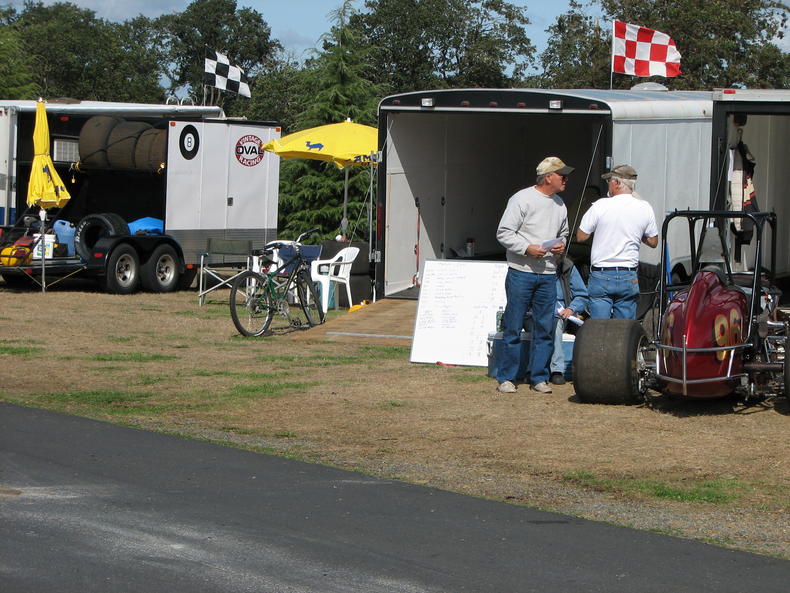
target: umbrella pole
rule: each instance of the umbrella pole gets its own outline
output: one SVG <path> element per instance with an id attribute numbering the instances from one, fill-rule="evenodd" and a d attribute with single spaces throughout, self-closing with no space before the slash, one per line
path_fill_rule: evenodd
<path id="1" fill-rule="evenodd" d="M 349 168 L 347 165 L 345 168 L 345 182 L 344 193 L 343 212 L 343 216 L 341 222 L 341 230 L 343 235 L 345 236 L 347 231 L 348 226 L 347 211 L 348 196 L 349 176 Z"/>
<path id="2" fill-rule="evenodd" d="M 42 292 L 46 292 L 46 278 L 45 274 L 46 250 L 46 222 L 47 214 L 45 209 L 41 207 L 39 215 L 41 222 L 39 233 L 39 246 L 41 250 L 41 280 Z"/>

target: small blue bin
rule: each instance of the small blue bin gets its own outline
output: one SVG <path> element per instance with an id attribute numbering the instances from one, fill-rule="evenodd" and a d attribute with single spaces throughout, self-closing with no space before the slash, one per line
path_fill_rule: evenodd
<path id="1" fill-rule="evenodd" d="M 67 247 L 67 254 L 70 258 L 75 255 L 75 244 L 74 240 L 75 232 L 75 228 L 68 220 L 56 220 L 53 224 L 53 230 L 59 244 L 65 244 Z"/>

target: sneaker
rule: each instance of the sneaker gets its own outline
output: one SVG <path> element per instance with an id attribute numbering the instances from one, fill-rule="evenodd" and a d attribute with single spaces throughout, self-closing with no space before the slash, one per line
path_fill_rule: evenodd
<path id="1" fill-rule="evenodd" d="M 540 393 L 552 393 L 552 390 L 548 383 L 542 380 L 541 382 L 531 385 L 531 389 Z"/>
<path id="2" fill-rule="evenodd" d="M 497 386 L 497 390 L 501 393 L 515 393 L 517 390 L 516 386 L 510 381 L 504 381 Z"/>
<path id="3" fill-rule="evenodd" d="M 555 385 L 563 385 L 567 382 L 566 381 L 562 373 L 558 372 L 555 372 L 551 374 L 550 382 Z"/>

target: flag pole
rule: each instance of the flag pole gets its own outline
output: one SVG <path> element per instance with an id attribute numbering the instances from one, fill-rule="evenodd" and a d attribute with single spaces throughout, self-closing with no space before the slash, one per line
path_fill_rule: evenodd
<path id="1" fill-rule="evenodd" d="M 612 90 L 613 86 L 614 61 L 615 41 L 615 22 L 616 21 L 612 20 L 611 46 L 610 74 L 610 83 L 609 90 Z"/>

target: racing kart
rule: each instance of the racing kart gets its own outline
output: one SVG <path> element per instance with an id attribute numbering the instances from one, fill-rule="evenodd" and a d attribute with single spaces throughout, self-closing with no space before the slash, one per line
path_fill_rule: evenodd
<path id="1" fill-rule="evenodd" d="M 583 402 L 618 404 L 640 403 L 649 389 L 668 395 L 686 398 L 717 398 L 737 394 L 748 400 L 777 395 L 790 395 L 790 364 L 786 356 L 790 311 L 779 306 L 781 292 L 775 284 L 776 238 L 776 214 L 766 212 L 701 211 L 676 211 L 667 216 L 662 226 L 660 275 L 651 325 L 649 317 L 643 321 L 616 319 L 589 319 L 577 332 L 573 356 L 573 376 L 576 393 Z M 691 273 L 686 280 L 672 274 L 666 241 L 668 225 L 683 222 L 688 224 Z M 742 242 L 744 229 L 749 229 L 750 240 Z M 770 229 L 770 243 L 763 239 Z M 652 336 L 645 332 L 652 325 Z"/>

